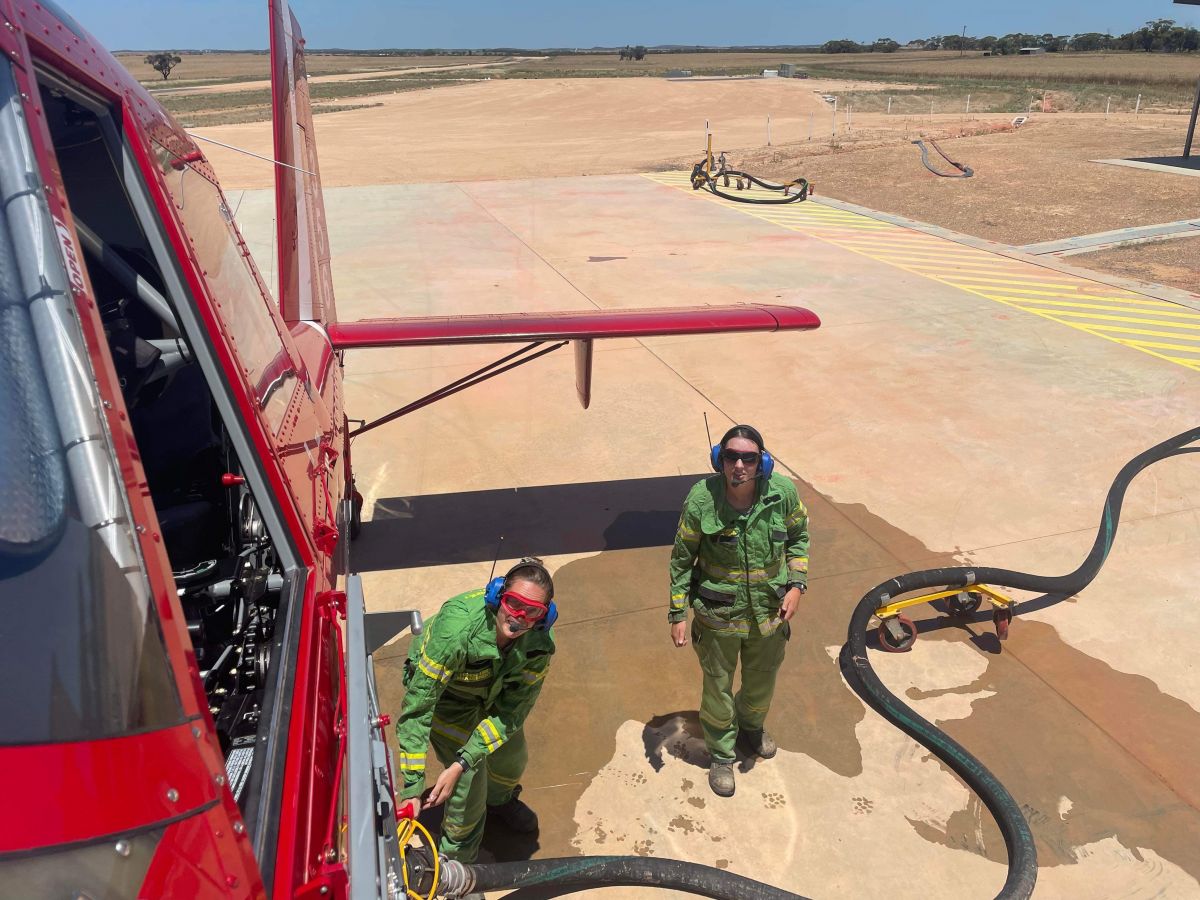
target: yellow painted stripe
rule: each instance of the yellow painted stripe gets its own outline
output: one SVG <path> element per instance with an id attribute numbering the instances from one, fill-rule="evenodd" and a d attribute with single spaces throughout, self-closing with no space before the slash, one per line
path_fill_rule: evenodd
<path id="1" fill-rule="evenodd" d="M 1074 312 L 1067 310 L 1042 310 L 1030 307 L 1030 311 L 1045 313 L 1049 315 L 1068 317 L 1075 319 L 1098 320 L 1103 321 L 1126 322 L 1134 324 L 1167 324 L 1152 318 L 1109 315 L 1092 313 Z M 1200 324 L 1175 323 L 1171 322 L 1170 326 L 1176 328 L 1200 330 Z"/>
<path id="2" fill-rule="evenodd" d="M 1081 327 L 1100 332 L 1122 334 L 1134 334 L 1155 337 L 1168 337 L 1189 342 L 1194 341 L 1200 341 L 1200 335 L 1181 334 L 1177 332 L 1161 331 L 1146 329 L 1129 328 L 1121 326 L 1113 326 L 1094 324 Z"/>
<path id="3" fill-rule="evenodd" d="M 1164 305 L 1164 301 L 1140 299 L 1102 295 L 1056 291 L 1043 291 L 1015 288 L 994 288 L 983 285 L 955 285 L 965 289 L 980 291 L 1004 291 L 996 296 L 985 293 L 990 299 L 1035 300 L 1041 297 L 1059 297 L 1075 299 L 1109 301 L 1122 303 L 1137 304 L 1159 307 Z M 1033 297 L 1013 296 L 1018 295 L 1033 295 Z"/>
<path id="4" fill-rule="evenodd" d="M 1166 338 L 1189 343 L 1194 337 L 1177 329 L 1200 330 L 1200 324 L 1189 324 L 1193 320 L 1200 321 L 1200 314 L 1182 309 L 1165 301 L 1058 272 L 976 248 L 966 247 L 907 230 L 904 226 L 833 208 L 813 205 L 783 209 L 732 207 L 740 212 L 792 231 L 805 232 L 820 240 L 899 269 L 975 295 L 1194 370 L 1200 370 L 1200 361 L 1159 352 L 1165 350 L 1192 352 L 1190 343 L 1175 344 L 1119 337 L 1123 335 Z M 687 173 L 648 173 L 646 177 L 664 184 L 692 187 Z M 1169 331 L 1129 327 L 1149 324 Z M 721 199 L 706 191 L 706 199 L 720 203 Z"/>
<path id="5" fill-rule="evenodd" d="M 1178 344 L 1174 344 L 1163 342 L 1153 342 L 1129 339 L 1128 340 L 1113 336 L 1113 339 L 1123 343 L 1138 347 L 1148 347 L 1158 349 L 1166 349 L 1200 353 L 1200 344 L 1193 346 Z M 1194 358 L 1187 358 L 1189 362 L 1200 363 L 1200 359 Z"/>
<path id="6" fill-rule="evenodd" d="M 1032 287 L 1050 287 L 1064 289 L 1075 287 L 1070 283 L 1035 281 L 1015 281 L 1007 279 L 981 278 L 972 275 L 956 276 L 945 275 L 937 277 L 947 280 L 961 281 L 966 280 L 972 283 L 978 282 L 981 287 L 986 288 L 993 285 L 1013 285 L 1017 286 L 1024 285 Z M 1031 275 L 1027 278 L 1045 277 Z"/>
<path id="7" fill-rule="evenodd" d="M 1037 298 L 1027 301 L 1032 304 L 1071 308 L 1098 310 L 1108 310 L 1116 312 L 1147 313 L 1148 310 L 1119 306 L 1091 303 L 1077 303 L 1065 300 L 1057 301 Z M 1153 315 L 1171 318 L 1183 318 L 1200 320 L 1200 313 L 1190 312 L 1176 312 L 1172 310 L 1155 310 Z M 1008 298 L 1013 299 L 1020 300 L 1020 298 Z"/>

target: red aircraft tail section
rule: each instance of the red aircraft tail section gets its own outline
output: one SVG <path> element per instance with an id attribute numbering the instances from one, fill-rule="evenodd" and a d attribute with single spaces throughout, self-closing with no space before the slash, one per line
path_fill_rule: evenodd
<path id="1" fill-rule="evenodd" d="M 274 142 L 276 165 L 276 215 L 278 226 L 278 300 L 285 321 L 311 320 L 323 323 L 336 320 L 330 264 L 330 254 L 303 50 L 304 40 L 298 23 L 285 0 L 270 0 L 271 36 L 270 44 Z"/>

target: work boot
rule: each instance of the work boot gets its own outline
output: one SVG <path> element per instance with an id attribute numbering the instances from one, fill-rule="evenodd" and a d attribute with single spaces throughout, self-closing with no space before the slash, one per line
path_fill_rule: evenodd
<path id="1" fill-rule="evenodd" d="M 489 805 L 487 809 L 489 815 L 499 818 L 509 830 L 519 833 L 531 834 L 537 832 L 539 827 L 537 814 L 519 799 L 522 788 L 519 784 L 514 790 L 512 795 L 505 803 L 493 806 Z"/>
<path id="2" fill-rule="evenodd" d="M 778 747 L 773 738 L 763 728 L 755 731 L 739 729 L 738 736 L 738 742 L 748 755 L 754 755 L 764 759 L 769 759 L 775 757 Z"/>
<path id="3" fill-rule="evenodd" d="M 735 778 L 732 761 L 728 762 L 713 761 L 710 765 L 708 780 L 711 790 L 720 797 L 732 797 L 735 792 Z"/>

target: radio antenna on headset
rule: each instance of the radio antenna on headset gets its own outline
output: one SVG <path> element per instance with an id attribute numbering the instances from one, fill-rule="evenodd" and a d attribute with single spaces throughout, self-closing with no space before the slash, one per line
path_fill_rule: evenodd
<path id="1" fill-rule="evenodd" d="M 706 435 L 708 442 L 707 446 L 710 447 L 712 446 L 711 436 L 707 419 L 707 412 L 703 410 L 704 424 L 705 422 Z"/>
<path id="2" fill-rule="evenodd" d="M 499 539 L 491 570 L 488 577 L 488 583 L 490 583 L 494 575 L 504 538 L 502 534 Z"/>

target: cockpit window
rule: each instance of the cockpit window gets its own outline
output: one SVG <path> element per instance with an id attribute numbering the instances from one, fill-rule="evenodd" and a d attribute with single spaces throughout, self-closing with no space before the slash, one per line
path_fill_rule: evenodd
<path id="1" fill-rule="evenodd" d="M 0 65 L 0 145 L 18 150 L 0 155 L 0 704 L 0 744 L 30 744 L 99 739 L 178 724 L 184 717 L 131 522 L 126 498 L 96 392 L 91 365 L 73 310 L 56 224 L 29 184 L 43 183 L 34 163 L 24 122 L 14 111 L 16 89 L 9 66 Z"/>

